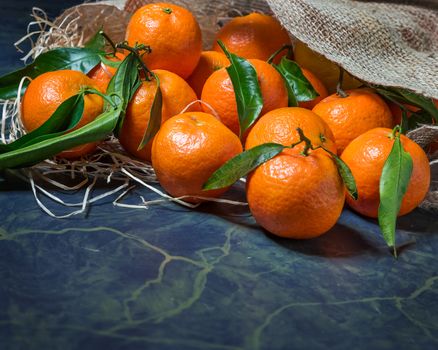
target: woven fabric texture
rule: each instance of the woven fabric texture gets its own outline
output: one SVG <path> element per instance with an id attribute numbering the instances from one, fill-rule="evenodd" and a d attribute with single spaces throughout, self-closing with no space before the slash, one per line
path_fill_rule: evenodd
<path id="1" fill-rule="evenodd" d="M 252 11 L 273 12 L 292 36 L 306 43 L 311 48 L 340 65 L 353 75 L 365 81 L 372 83 L 407 88 L 430 97 L 438 98 L 438 11 L 434 10 L 431 1 L 398 1 L 404 4 L 364 1 L 342 0 L 273 0 L 261 1 L 237 0 L 219 1 L 199 0 L 195 1 L 185 0 L 172 1 L 188 8 L 197 16 L 206 35 L 205 42 L 211 39 L 212 29 L 223 18 Z M 131 12 L 151 1 L 143 0 L 128 0 L 124 9 Z M 412 6 L 412 2 L 423 6 Z"/>
<path id="2" fill-rule="evenodd" d="M 352 74 L 363 80 L 372 83 L 408 88 L 428 96 L 438 98 L 438 13 L 431 9 L 391 3 L 375 3 L 346 0 L 268 0 L 272 10 L 291 34 L 331 60 L 336 62 Z"/>

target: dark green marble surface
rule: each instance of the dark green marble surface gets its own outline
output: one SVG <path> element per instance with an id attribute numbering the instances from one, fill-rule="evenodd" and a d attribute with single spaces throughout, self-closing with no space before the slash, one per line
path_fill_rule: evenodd
<path id="1" fill-rule="evenodd" d="M 345 209 L 338 224 L 326 235 L 312 241 L 293 241 L 274 238 L 256 225 L 247 209 L 208 203 L 193 211 L 174 204 L 159 204 L 144 210 L 113 208 L 112 198 L 92 206 L 87 214 L 63 220 L 50 218 L 37 207 L 29 188 L 8 176 L 0 185 L 0 350 L 60 349 L 64 350 L 129 349 L 187 350 L 196 349 L 422 349 L 438 349 L 438 225 L 436 216 L 419 209 L 399 220 L 398 241 L 403 245 L 400 256 L 396 261 L 385 246 L 374 221 L 364 219 Z M 3 53 L 0 62 L 6 62 L 10 55 L 3 47 L 24 31 L 22 25 L 14 24 L 14 5 L 8 5 L 7 18 L 9 37 L 0 37 Z M 237 185 L 230 197 L 243 200 L 243 189 Z M 63 7 L 61 2 L 46 2 L 54 13 Z M 39 1 L 17 1 L 21 5 L 28 4 L 27 9 Z M 156 198 L 145 190 L 136 190 L 147 198 Z M 5 32 L 5 23 L 0 23 L 1 32 Z"/>
<path id="2" fill-rule="evenodd" d="M 294 241 L 275 238 L 258 228 L 246 209 L 209 203 L 192 211 L 173 204 L 156 205 L 147 210 L 114 209 L 110 199 L 99 205 L 93 205 L 87 215 L 61 220 L 51 219 L 37 207 L 29 189 L 9 179 L 1 185 L 0 200 L 0 349 L 305 349 L 433 349 L 437 348 L 438 304 L 437 248 L 438 240 L 436 217 L 420 210 L 400 219 L 399 241 L 405 245 L 398 260 L 393 259 L 379 235 L 377 225 L 345 210 L 338 224 L 326 235 L 312 241 Z M 237 186 L 229 196 L 242 200 L 243 189 Z M 136 193 L 154 199 L 152 194 L 142 190 Z"/>

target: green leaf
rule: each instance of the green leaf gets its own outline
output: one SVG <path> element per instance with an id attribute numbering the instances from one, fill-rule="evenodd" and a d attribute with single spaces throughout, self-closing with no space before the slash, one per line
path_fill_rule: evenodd
<path id="1" fill-rule="evenodd" d="M 404 130 L 411 130 L 416 128 L 420 126 L 420 124 L 435 124 L 435 123 L 431 115 L 427 111 L 423 110 L 420 110 L 416 112 L 411 114 L 409 118 L 405 118 L 408 120 L 404 121 L 403 125 L 407 125 L 407 128 L 404 127 Z"/>
<path id="2" fill-rule="evenodd" d="M 402 116 L 401 114 L 400 128 L 400 132 L 403 134 L 405 134 L 408 129 L 409 131 L 409 128 L 408 113 L 406 109 L 402 108 L 401 111 Z"/>
<path id="3" fill-rule="evenodd" d="M 148 123 L 147 128 L 140 144 L 137 150 L 141 150 L 149 141 L 153 139 L 156 134 L 159 130 L 161 125 L 162 115 L 162 94 L 160 86 L 160 81 L 158 76 L 154 73 L 152 73 L 157 84 L 157 87 L 154 99 L 150 111 L 150 118 Z"/>
<path id="4" fill-rule="evenodd" d="M 380 203 L 378 211 L 378 219 L 380 228 L 384 238 L 389 247 L 394 247 L 394 255 L 396 255 L 395 240 L 395 233 L 397 216 L 399 212 L 403 197 L 406 192 L 411 176 L 413 167 L 413 163 L 410 154 L 404 151 L 400 139 L 400 135 L 396 135 L 392 149 L 385 163 L 380 180 Z"/>
<path id="5" fill-rule="evenodd" d="M 99 141 L 104 139 L 114 131 L 120 121 L 128 103 L 125 99 L 127 97 L 131 98 L 140 83 L 137 70 L 136 57 L 130 54 L 122 63 L 119 69 L 113 78 L 111 89 L 109 93 L 112 103 L 106 102 L 105 111 L 93 121 L 82 127 L 67 133 L 65 131 L 54 133 L 44 133 L 33 139 L 29 143 L 25 143 L 16 149 L 0 154 L 0 169 L 23 167 L 32 165 L 68 149 L 91 142 Z M 75 125 L 77 117 L 73 116 L 67 125 L 67 130 Z M 79 115 L 81 101 L 77 110 L 74 114 Z M 51 127 L 47 131 L 52 132 Z"/>
<path id="6" fill-rule="evenodd" d="M 274 157 L 281 152 L 282 152 L 285 146 L 275 143 L 264 143 L 266 144 L 259 145 L 243 152 L 226 162 L 222 167 L 215 171 L 205 184 L 203 186 L 203 190 L 209 190 L 223 188 L 231 185 L 263 163 Z"/>
<path id="7" fill-rule="evenodd" d="M 393 87 L 385 87 L 383 86 L 369 85 L 374 89 L 381 95 L 386 98 L 390 100 L 412 105 L 416 106 L 420 108 L 430 115 L 430 119 L 437 123 L 438 123 L 438 109 L 431 98 L 428 98 L 405 89 Z"/>
<path id="8" fill-rule="evenodd" d="M 106 55 L 100 55 L 101 61 L 101 62 L 107 66 L 114 68 L 119 68 L 121 64 L 122 61 L 117 60 L 115 61 L 108 59 L 107 56 L 111 57 L 115 57 L 109 54 L 104 54 Z"/>
<path id="9" fill-rule="evenodd" d="M 133 94 L 140 84 L 136 62 L 137 58 L 133 55 L 128 55 L 113 78 L 109 95 L 112 99 L 113 103 L 106 102 L 105 111 L 93 121 L 86 125 L 80 128 L 67 133 L 63 132 L 62 133 L 44 134 L 33 140 L 31 144 L 25 144 L 14 150 L 0 154 L 0 169 L 23 167 L 32 165 L 68 149 L 91 142 L 103 140 L 113 132 L 119 123 L 128 103 L 125 99 L 127 97 L 131 98 Z M 74 118 L 69 121 L 68 127 L 71 127 L 74 123 Z"/>
<path id="10" fill-rule="evenodd" d="M 111 134 L 115 127 L 122 111 L 121 107 L 123 103 L 119 103 L 117 107 L 103 113 L 90 123 L 82 127 L 71 132 L 46 139 L 18 149 L 10 152 L 4 153 L 0 155 L 0 169 L 16 168 L 30 166 L 55 155 L 65 150 L 91 142 L 99 141 L 104 139 Z"/>
<path id="11" fill-rule="evenodd" d="M 303 74 L 301 69 L 298 64 L 291 60 L 283 56 L 279 64 L 277 65 L 273 64 L 274 68 L 276 68 L 285 81 L 288 92 L 289 102 L 289 106 L 298 106 L 298 102 L 310 101 L 314 99 L 320 95 L 315 91 L 312 85 Z"/>
<path id="12" fill-rule="evenodd" d="M 0 99 L 8 99 L 15 98 L 18 92 L 18 89 L 21 79 L 26 76 L 33 79 L 45 72 L 68 69 L 81 71 L 87 73 L 100 62 L 99 52 L 93 49 L 87 48 L 58 48 L 42 54 L 37 57 L 33 63 L 28 65 L 22 69 L 13 72 L 0 77 Z M 23 86 L 21 93 L 24 93 L 24 89 L 30 83 L 27 79 Z"/>
<path id="13" fill-rule="evenodd" d="M 331 155 L 337 165 L 338 171 L 346 187 L 349 194 L 354 200 L 358 200 L 358 192 L 356 183 L 353 175 L 350 169 L 346 163 L 339 157 L 338 156 L 327 149 L 323 147 L 324 150 Z"/>
<path id="14" fill-rule="evenodd" d="M 438 123 L 438 110 L 431 98 L 428 98 L 407 90 L 399 88 L 391 88 L 397 91 L 407 102 L 409 104 L 415 105 L 430 114 L 430 115 L 435 121 L 435 123 Z"/>
<path id="15" fill-rule="evenodd" d="M 98 51 L 103 51 L 105 47 L 106 43 L 104 36 L 101 33 L 102 28 L 97 31 L 96 33 L 90 40 L 85 43 L 84 47 L 90 49 Z"/>
<path id="16" fill-rule="evenodd" d="M 84 108 L 84 98 L 82 93 L 73 96 L 64 101 L 56 110 L 48 120 L 38 128 L 15 141 L 9 144 L 0 144 L 0 154 L 18 149 L 22 147 L 31 145 L 40 141 L 42 137 L 46 138 L 48 135 L 52 135 L 54 133 L 61 133 L 66 132 L 76 126 L 80 120 L 82 116 Z"/>
<path id="17" fill-rule="evenodd" d="M 263 100 L 258 80 L 257 73 L 252 65 L 247 60 L 229 52 L 222 41 L 218 40 L 218 43 L 229 60 L 231 64 L 226 68 L 232 82 L 236 98 L 239 119 L 240 131 L 240 136 L 242 136 L 245 132 L 258 118 L 263 107 Z"/>
<path id="18" fill-rule="evenodd" d="M 140 78 L 138 72 L 137 66 L 138 64 L 137 57 L 131 52 L 122 62 L 119 67 L 116 73 L 111 80 L 108 86 L 107 90 L 107 94 L 110 95 L 115 94 L 122 97 L 123 103 L 121 116 L 118 122 L 115 130 L 115 134 L 118 135 L 119 131 L 120 131 L 123 124 L 124 116 L 127 106 L 132 97 L 141 84 Z"/>

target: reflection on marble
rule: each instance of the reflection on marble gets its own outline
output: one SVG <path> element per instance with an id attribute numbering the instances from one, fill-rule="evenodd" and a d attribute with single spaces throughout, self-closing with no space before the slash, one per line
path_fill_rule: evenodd
<path id="1" fill-rule="evenodd" d="M 194 211 L 172 204 L 155 205 L 147 210 L 116 209 L 109 202 L 93 206 L 87 216 L 58 220 L 48 218 L 35 204 L 29 191 L 14 185 L 15 189 L 0 192 L 0 281 L 0 348 L 8 350 L 25 349 L 322 349 L 330 348 L 349 349 L 353 346 L 359 349 L 435 349 L 438 344 L 438 280 L 436 260 L 438 241 L 436 217 L 419 210 L 401 220 L 398 238 L 404 248 L 398 260 L 393 259 L 379 235 L 377 224 L 345 210 L 338 225 L 323 237 L 309 241 L 294 241 L 275 238 L 257 227 L 246 207 L 236 208 L 221 204 L 207 204 Z M 243 188 L 237 188 L 230 196 L 242 200 Z"/>

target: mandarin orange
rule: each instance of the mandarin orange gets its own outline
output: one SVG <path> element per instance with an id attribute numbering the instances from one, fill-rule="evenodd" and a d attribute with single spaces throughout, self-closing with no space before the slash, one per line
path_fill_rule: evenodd
<path id="1" fill-rule="evenodd" d="M 233 85 L 226 69 L 223 68 L 213 73 L 207 80 L 204 85 L 202 92 L 201 99 L 213 108 L 219 116 L 222 122 L 235 133 L 238 135 L 240 130 L 237 106 Z M 258 77 L 263 101 L 263 107 L 260 116 L 274 109 L 288 106 L 288 94 L 283 80 L 279 73 L 269 64 L 263 61 L 256 59 L 250 59 L 249 61 L 254 67 Z M 203 106 L 205 111 L 209 113 L 209 109 Z"/>
<path id="2" fill-rule="evenodd" d="M 155 137 L 152 148 L 152 163 L 161 186 L 170 194 L 175 197 L 190 196 L 184 199 L 189 202 L 200 202 L 199 197 L 219 197 L 228 188 L 206 191 L 201 190 L 203 185 L 215 171 L 227 161 L 241 152 L 242 148 L 239 138 L 213 116 L 207 113 L 195 112 L 190 112 L 174 116 L 165 122 Z"/>
<path id="3" fill-rule="evenodd" d="M 347 202 L 351 208 L 363 215 L 375 218 L 378 216 L 378 209 L 380 202 L 379 187 L 382 170 L 394 143 L 392 136 L 392 130 L 387 128 L 375 128 L 361 135 L 352 141 L 346 148 L 341 156 L 345 163 L 349 166 L 356 181 L 358 192 L 358 200 L 355 201 L 347 196 Z M 428 159 L 424 151 L 416 143 L 405 136 L 401 134 L 401 142 L 404 150 L 411 155 L 413 162 L 413 170 L 409 184 L 401 205 L 399 215 L 403 215 L 408 213 L 417 207 L 425 197 L 428 191 L 430 183 L 430 167 Z"/>
<path id="4" fill-rule="evenodd" d="M 155 97 L 156 89 L 156 81 L 152 80 L 150 81 L 144 81 L 141 86 L 136 92 L 128 106 L 123 124 L 119 136 L 119 140 L 124 149 L 133 155 L 143 160 L 151 161 L 151 153 L 152 141 L 139 151 L 138 148 L 142 140 L 150 119 L 150 110 Z M 197 100 L 196 95 L 186 81 L 174 73 L 164 70 L 154 70 L 160 81 L 160 86 L 162 94 L 162 123 L 171 117 L 180 113 L 191 103 Z M 200 106 L 196 104 L 191 107 L 191 110 L 200 110 Z"/>
<path id="5" fill-rule="evenodd" d="M 230 51 L 242 57 L 249 59 L 259 59 L 265 61 L 276 51 L 285 45 L 291 45 L 291 41 L 287 32 L 275 18 L 271 16 L 258 13 L 252 13 L 245 16 L 236 17 L 230 20 L 217 34 L 212 49 L 216 51 L 222 52 L 222 51 L 216 40 L 221 40 Z M 274 62 L 278 63 L 281 58 L 279 54 Z"/>
<path id="6" fill-rule="evenodd" d="M 320 79 L 313 74 L 310 70 L 303 68 L 301 68 L 303 74 L 307 79 L 318 94 L 319 96 L 314 99 L 310 101 L 300 102 L 298 104 L 299 107 L 302 107 L 308 109 L 312 110 L 311 109 L 322 100 L 328 96 L 328 93 L 326 88 Z"/>
<path id="7" fill-rule="evenodd" d="M 118 69 L 102 62 L 92 69 L 87 75 L 90 79 L 92 79 L 102 92 L 106 92 L 109 83 L 112 78 Z M 114 57 L 107 57 L 111 61 L 118 62 L 123 61 L 126 56 L 125 53 L 117 52 Z"/>
<path id="8" fill-rule="evenodd" d="M 246 140 L 245 148 L 249 149 L 264 143 L 274 142 L 287 146 L 289 146 L 301 140 L 297 131 L 298 127 L 302 129 L 304 133 L 311 141 L 314 146 L 323 146 L 336 154 L 336 149 L 333 135 L 327 124 L 316 114 L 306 109 L 298 107 L 286 107 L 273 110 L 264 115 L 258 120 L 249 133 Z M 302 146 L 296 146 L 298 147 L 302 149 Z"/>
<path id="9" fill-rule="evenodd" d="M 134 13 L 129 22 L 126 31 L 126 39 L 131 47 L 137 44 L 149 45 L 151 49 L 151 53 L 141 56 L 149 69 L 163 69 L 176 73 L 185 79 L 193 72 L 199 60 L 202 49 L 202 40 L 200 28 L 195 18 L 191 12 L 184 8 L 173 4 L 165 3 L 150 3 L 140 8 Z"/>
<path id="10" fill-rule="evenodd" d="M 198 64 L 193 72 L 187 80 L 189 84 L 193 89 L 199 98 L 201 98 L 202 89 L 206 81 L 210 75 L 221 68 L 226 67 L 230 64 L 229 60 L 222 52 L 212 51 L 202 51 L 200 59 Z"/>
<path id="11" fill-rule="evenodd" d="M 367 131 L 377 127 L 392 127 L 393 123 L 391 112 L 386 104 L 381 97 L 367 89 L 346 90 L 348 97 L 342 97 L 336 94 L 330 95 L 318 103 L 312 110 L 312 111 L 320 116 L 329 126 L 334 136 L 339 155 L 352 140 Z"/>
<path id="12" fill-rule="evenodd" d="M 335 225 L 342 211 L 345 199 L 344 192 L 344 186 L 335 163 L 329 154 L 320 148 L 314 151 L 310 151 L 307 156 L 303 155 L 299 149 L 287 149 L 272 159 L 261 165 L 248 176 L 246 192 L 250 210 L 257 223 L 273 234 L 283 237 L 298 239 L 304 239 L 313 238 L 321 235 Z"/>
<path id="13" fill-rule="evenodd" d="M 87 87 L 98 88 L 95 82 L 81 72 L 70 70 L 60 70 L 41 74 L 31 82 L 27 88 L 22 100 L 21 109 L 21 120 L 25 129 L 29 132 L 35 130 L 50 118 L 50 117 L 63 102 L 72 96 L 79 93 L 81 89 Z M 103 111 L 103 98 L 95 94 L 88 94 L 84 96 L 84 109 L 82 117 L 76 128 L 80 128 L 95 119 Z M 78 158 L 93 151 L 96 147 L 96 143 L 92 143 L 73 148 L 57 155 L 64 158 Z"/>

